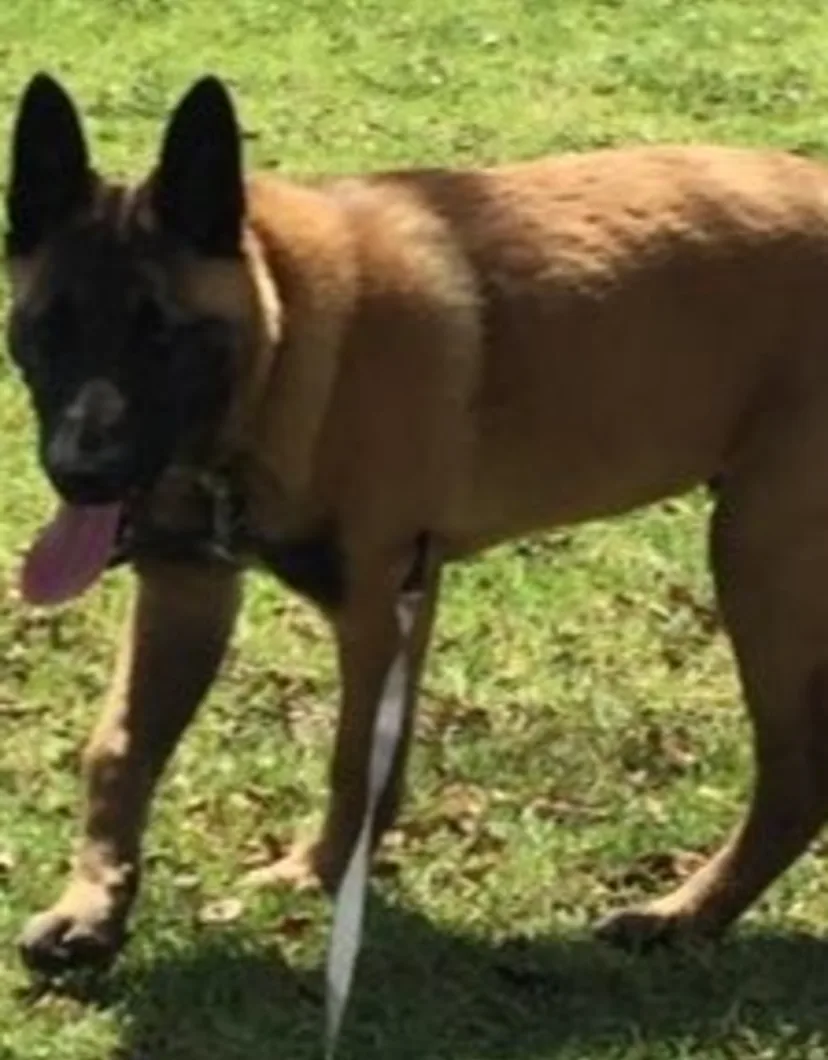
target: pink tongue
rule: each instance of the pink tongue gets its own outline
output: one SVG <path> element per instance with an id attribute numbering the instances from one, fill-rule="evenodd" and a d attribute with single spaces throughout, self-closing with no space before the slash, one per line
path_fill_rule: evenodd
<path id="1" fill-rule="evenodd" d="M 52 522 L 40 533 L 25 557 L 21 575 L 21 587 L 23 598 L 33 605 L 56 605 L 72 599 L 88 589 L 102 574 L 113 551 L 121 513 L 121 504 L 115 503 L 101 506 L 80 506 L 62 505 Z"/>

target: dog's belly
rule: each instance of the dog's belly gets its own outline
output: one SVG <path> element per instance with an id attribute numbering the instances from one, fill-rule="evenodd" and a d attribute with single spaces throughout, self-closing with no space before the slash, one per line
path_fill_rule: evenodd
<path id="1" fill-rule="evenodd" d="M 326 611 L 333 611 L 342 604 L 346 593 L 346 565 L 335 529 L 331 524 L 321 524 L 307 533 L 283 538 L 258 538 L 256 548 L 258 563 L 290 588 Z"/>
<path id="2" fill-rule="evenodd" d="M 682 297 L 662 273 L 650 292 L 623 290 L 603 304 L 574 301 L 554 318 L 525 306 L 519 323 L 511 307 L 503 313 L 502 337 L 489 360 L 476 419 L 471 457 L 462 486 L 454 492 L 445 523 L 446 536 L 459 542 L 496 541 L 547 528 L 615 515 L 683 492 L 723 472 L 748 434 L 756 401 L 763 401 L 775 353 L 764 340 L 778 331 L 778 305 L 738 326 L 739 317 L 752 311 L 749 300 L 733 293 L 711 298 L 706 314 L 693 297 Z"/>
<path id="3" fill-rule="evenodd" d="M 556 473 L 541 481 L 531 482 L 532 476 L 524 476 L 524 484 L 531 488 L 529 492 L 519 491 L 514 481 L 499 489 L 482 487 L 476 494 L 473 508 L 457 512 L 439 528 L 438 535 L 443 542 L 448 557 L 460 559 L 511 540 L 560 527 L 621 515 L 632 510 L 684 493 L 714 477 L 698 475 L 653 482 L 622 482 L 617 478 L 607 479 L 598 472 L 579 480 L 562 481 Z"/>

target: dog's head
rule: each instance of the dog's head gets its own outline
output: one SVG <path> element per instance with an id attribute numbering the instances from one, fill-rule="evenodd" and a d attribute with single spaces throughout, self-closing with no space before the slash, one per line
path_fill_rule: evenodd
<path id="1" fill-rule="evenodd" d="M 39 73 L 24 91 L 14 127 L 7 198 L 7 262 L 13 286 L 8 348 L 29 390 L 38 428 L 40 459 L 67 511 L 108 511 L 153 486 L 169 466 L 192 451 L 209 447 L 219 432 L 263 335 L 262 308 L 246 247 L 245 206 L 240 133 L 229 94 L 212 76 L 198 81 L 176 105 L 163 136 L 158 164 L 145 183 L 132 187 L 102 181 L 93 170 L 77 111 L 67 93 L 54 79 Z"/>

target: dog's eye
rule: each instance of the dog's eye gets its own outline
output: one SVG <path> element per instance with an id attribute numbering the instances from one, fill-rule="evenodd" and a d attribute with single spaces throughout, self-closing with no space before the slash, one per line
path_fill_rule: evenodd
<path id="1" fill-rule="evenodd" d="M 68 347 L 74 344 L 77 334 L 77 315 L 70 299 L 61 295 L 56 295 L 45 308 L 33 321 L 39 344 L 48 349 L 59 347 Z"/>
<path id="2" fill-rule="evenodd" d="M 12 359 L 26 375 L 30 375 L 37 367 L 40 361 L 41 347 L 39 340 L 37 321 L 21 313 L 12 314 L 9 327 L 9 349 Z"/>
<path id="3" fill-rule="evenodd" d="M 76 318 L 70 300 L 56 295 L 46 307 L 36 313 L 17 313 L 12 316 L 10 328 L 10 346 L 13 358 L 24 372 L 30 376 L 46 360 L 59 355 L 61 351 L 72 346 L 76 338 Z"/>
<path id="4" fill-rule="evenodd" d="M 211 318 L 191 320 L 177 332 L 170 364 L 170 381 L 180 403 L 198 408 L 201 413 L 220 406 L 230 388 L 230 372 L 232 364 L 232 354 L 235 338 L 232 328 L 224 321 Z"/>
<path id="5" fill-rule="evenodd" d="M 165 349 L 169 346 L 172 330 L 170 322 L 161 308 L 155 300 L 147 297 L 140 300 L 133 312 L 132 323 L 132 331 L 136 345 L 139 350 L 160 351 Z"/>

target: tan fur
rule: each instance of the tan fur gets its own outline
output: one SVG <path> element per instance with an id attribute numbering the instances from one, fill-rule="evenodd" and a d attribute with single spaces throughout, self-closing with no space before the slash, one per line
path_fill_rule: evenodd
<path id="1" fill-rule="evenodd" d="M 283 308 L 286 341 L 262 405 L 267 423 L 250 437 L 249 450 L 280 479 L 318 490 L 324 508 L 352 506 L 344 521 L 368 519 L 363 501 L 371 478 L 384 499 L 371 518 L 429 525 L 455 554 L 551 525 L 610 514 L 674 493 L 725 470 L 740 440 L 740 430 L 774 387 L 781 360 L 818 325 L 826 226 L 826 182 L 822 168 L 794 158 L 721 149 L 667 148 L 575 156 L 480 173 L 407 176 L 344 183 L 312 192 L 269 181 L 253 183 L 251 224 L 263 247 Z M 307 458 L 291 467 L 287 453 L 312 443 L 324 421 L 309 483 Z M 401 504 L 413 510 L 405 516 L 388 510 Z M 796 335 L 786 334 L 802 306 Z M 392 487 L 402 471 L 406 490 Z M 810 353 L 796 355 L 800 371 Z"/>
<path id="2" fill-rule="evenodd" d="M 376 175 L 303 187 L 269 177 L 251 179 L 245 266 L 182 262 L 174 266 L 176 296 L 193 307 L 244 317 L 255 335 L 239 373 L 233 428 L 220 435 L 242 466 L 252 522 L 262 534 L 292 533 L 330 518 L 339 532 L 348 570 L 348 595 L 331 619 L 344 687 L 327 820 L 321 842 L 277 867 L 271 875 L 295 877 L 313 870 L 331 887 L 338 879 L 361 819 L 369 736 L 381 682 L 396 649 L 393 600 L 415 534 L 430 532 L 440 560 L 463 556 L 515 536 L 625 511 L 716 478 L 721 494 L 712 537 L 712 563 L 757 735 L 757 791 L 748 820 L 716 858 L 674 896 L 612 920 L 612 933 L 639 938 L 676 927 L 703 932 L 723 929 L 804 847 L 828 812 L 824 743 L 827 726 L 828 605 L 828 173 L 819 165 L 786 155 L 728 149 L 667 147 L 598 152 L 482 171 Z M 159 769 L 215 668 L 215 651 L 176 658 L 184 682 L 170 701 L 170 678 L 133 662 L 130 693 L 115 693 L 115 716 L 143 717 L 162 696 L 167 736 L 89 756 L 93 806 L 128 788 L 135 808 L 128 822 L 103 826 L 104 840 L 129 839 L 110 864 L 133 863 L 151 786 L 137 781 Z M 172 573 L 143 586 L 166 602 L 138 633 L 151 657 L 182 636 L 216 646 L 228 636 L 227 604 L 172 610 L 182 585 Z M 74 913 L 80 934 L 118 933 L 127 900 L 114 915 Z M 429 573 L 417 663 L 425 654 L 437 593 L 438 568 Z M 391 819 L 405 763 L 402 751 L 383 824 Z M 55 931 L 55 913 L 38 923 L 29 939 Z M 113 762 L 109 782 L 98 779 L 102 762 Z M 111 722 L 93 747 L 110 746 Z M 416 679 L 409 690 L 409 727 L 416 697 Z M 194 601 L 205 591 L 194 574 Z"/>

